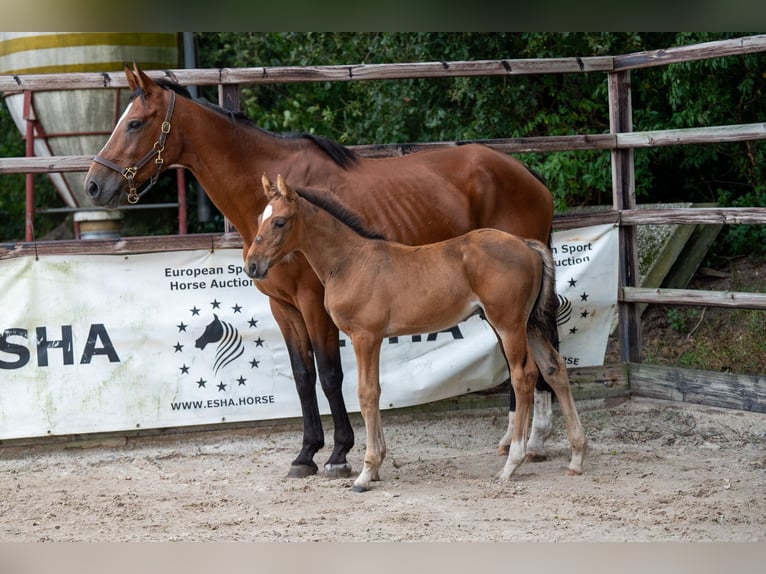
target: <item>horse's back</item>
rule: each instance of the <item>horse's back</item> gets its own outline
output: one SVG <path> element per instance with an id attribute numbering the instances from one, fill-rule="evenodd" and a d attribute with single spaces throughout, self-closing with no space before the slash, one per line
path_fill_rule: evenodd
<path id="1" fill-rule="evenodd" d="M 349 173 L 357 190 L 366 190 L 362 199 L 357 192 L 342 198 L 364 212 L 364 218 L 382 230 L 390 227 L 394 235 L 389 238 L 413 244 L 419 244 L 448 238 L 479 228 L 494 228 L 521 236 L 548 242 L 553 214 L 553 200 L 549 190 L 540 179 L 515 158 L 479 144 L 468 144 L 463 146 L 427 150 L 396 158 L 364 159 Z M 401 223 L 411 216 L 414 221 L 406 227 Z M 415 216 L 428 220 L 428 225 L 414 220 Z M 417 232 L 423 233 L 423 240 L 414 237 Z M 396 220 L 386 221 L 392 212 Z"/>

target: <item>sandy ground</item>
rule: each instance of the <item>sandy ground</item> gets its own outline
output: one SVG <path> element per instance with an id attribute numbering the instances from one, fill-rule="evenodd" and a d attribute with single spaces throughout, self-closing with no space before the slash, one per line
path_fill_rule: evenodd
<path id="1" fill-rule="evenodd" d="M 665 541 L 766 541 L 766 415 L 635 400 L 612 406 L 580 404 L 581 418 L 590 443 L 583 476 L 565 476 L 569 453 L 560 416 L 556 413 L 556 430 L 548 443 L 550 456 L 546 462 L 524 464 L 509 484 L 494 478 L 504 463 L 495 446 L 505 427 L 506 417 L 501 408 L 409 415 L 382 413 L 389 452 L 374 489 L 362 494 L 350 491 L 352 479 L 286 479 L 286 471 L 301 441 L 300 429 L 293 425 L 101 441 L 95 447 L 90 444 L 0 448 L 0 541 Z M 361 468 L 362 446 L 358 444 L 349 457 L 356 472 Z M 358 442 L 363 441 L 361 418 L 354 418 Z M 320 451 L 316 461 L 322 463 L 328 452 Z"/>

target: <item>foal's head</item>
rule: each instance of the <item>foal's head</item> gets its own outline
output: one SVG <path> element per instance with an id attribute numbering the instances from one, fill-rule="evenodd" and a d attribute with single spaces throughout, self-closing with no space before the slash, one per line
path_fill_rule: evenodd
<path id="1" fill-rule="evenodd" d="M 263 188 L 269 202 L 260 217 L 257 233 L 249 249 L 245 259 L 245 271 L 253 279 L 265 279 L 268 270 L 285 256 L 294 251 L 297 246 L 297 236 L 296 232 L 299 195 L 287 185 L 281 175 L 278 175 L 277 185 L 273 187 L 267 177 L 263 174 L 262 181 Z"/>

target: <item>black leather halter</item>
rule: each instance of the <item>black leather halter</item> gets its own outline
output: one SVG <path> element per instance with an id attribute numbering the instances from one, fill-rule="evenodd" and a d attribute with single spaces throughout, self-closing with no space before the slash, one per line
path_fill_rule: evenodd
<path id="1" fill-rule="evenodd" d="M 153 145 L 152 149 L 140 160 L 133 166 L 123 168 L 111 161 L 97 155 L 92 160 L 111 169 L 121 174 L 127 181 L 129 190 L 127 198 L 129 203 L 134 204 L 156 184 L 164 163 L 163 154 L 166 139 L 171 129 L 171 120 L 174 108 L 175 100 L 175 93 L 169 90 L 170 98 L 165 118 L 162 124 L 160 136 Z M 150 178 L 146 187 L 139 193 L 134 182 L 134 178 L 138 171 L 153 158 L 158 171 Z"/>

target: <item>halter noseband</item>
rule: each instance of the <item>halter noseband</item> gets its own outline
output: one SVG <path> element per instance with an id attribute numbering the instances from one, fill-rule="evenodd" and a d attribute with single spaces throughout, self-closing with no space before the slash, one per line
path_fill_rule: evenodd
<path id="1" fill-rule="evenodd" d="M 129 190 L 127 198 L 129 203 L 134 204 L 138 202 L 140 198 L 154 186 L 157 181 L 163 165 L 164 161 L 161 154 L 164 152 L 165 140 L 171 129 L 171 120 L 174 108 L 175 100 L 175 92 L 169 91 L 170 99 L 165 118 L 161 126 L 161 132 L 159 137 L 149 152 L 133 166 L 124 168 L 98 155 L 93 158 L 94 161 L 111 169 L 121 174 L 127 181 Z M 157 169 L 156 173 L 150 178 L 146 187 L 139 193 L 134 182 L 134 178 L 138 171 L 154 156 L 158 156 L 154 159 Z"/>

